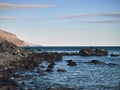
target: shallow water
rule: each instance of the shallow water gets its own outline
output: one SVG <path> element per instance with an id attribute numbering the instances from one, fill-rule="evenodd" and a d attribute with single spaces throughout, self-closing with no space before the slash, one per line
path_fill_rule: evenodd
<path id="1" fill-rule="evenodd" d="M 62 59 L 62 60 L 55 62 L 56 64 L 54 70 L 55 71 L 50 73 L 46 72 L 44 73 L 48 74 L 46 76 L 42 76 L 38 73 L 36 72 L 38 68 L 40 68 L 41 67 L 35 68 L 35 70 L 31 72 L 18 72 L 19 74 L 24 75 L 29 75 L 32 77 L 30 78 L 15 78 L 15 80 L 17 80 L 20 86 L 26 90 L 29 88 L 31 88 L 34 90 L 46 90 L 46 88 L 55 87 L 55 88 L 62 87 L 69 87 L 74 88 L 77 90 L 120 90 L 120 56 L 116 57 L 112 57 L 109 55 L 107 56 L 91 56 L 87 57 L 79 56 L 64 56 Z M 97 64 L 85 63 L 90 61 L 94 59 L 107 63 L 105 64 Z M 74 60 L 77 64 L 77 66 L 68 66 L 66 61 L 68 60 L 70 59 Z M 107 50 L 109 50 L 109 54 L 113 53 L 117 53 L 120 54 L 120 48 L 112 49 L 111 48 Z M 64 69 L 68 71 L 66 72 L 57 72 L 57 69 Z M 47 67 L 48 63 L 46 62 L 44 62 L 41 64 Z M 21 82 L 24 82 L 25 84 L 26 85 L 21 85 Z M 112 63 L 112 65 L 107 64 L 109 63 Z M 44 70 L 47 68 L 41 68 Z"/>

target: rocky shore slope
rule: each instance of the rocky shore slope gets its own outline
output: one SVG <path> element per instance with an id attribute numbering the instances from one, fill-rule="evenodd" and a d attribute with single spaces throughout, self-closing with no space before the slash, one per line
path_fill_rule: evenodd
<path id="1" fill-rule="evenodd" d="M 7 32 L 3 30 L 0 29 L 0 41 L 2 41 L 7 40 L 7 41 L 12 43 L 16 45 L 17 46 L 27 46 L 31 45 L 31 44 L 19 39 L 16 35 L 9 32 Z"/>
<path id="2" fill-rule="evenodd" d="M 46 72 L 51 72 L 54 67 L 55 61 L 58 60 L 62 60 L 62 56 L 80 55 L 86 56 L 95 55 L 108 55 L 108 52 L 104 50 L 100 49 L 93 50 L 89 48 L 80 50 L 80 52 L 78 53 L 65 53 L 49 52 L 45 52 L 37 53 L 31 50 L 26 50 L 22 48 L 17 47 L 17 46 L 12 43 L 5 40 L 0 42 L 0 90 L 18 90 L 17 82 L 11 79 L 11 77 L 19 77 L 19 75 L 16 75 L 15 72 L 17 71 L 21 71 L 32 70 L 36 67 L 38 67 L 38 66 L 42 61 L 46 61 L 46 62 L 50 63 L 47 69 L 46 68 Z M 74 61 L 70 60 L 67 61 L 69 66 L 75 66 L 77 65 Z M 58 69 L 58 72 L 66 72 L 66 70 L 60 69 Z M 73 89 L 68 88 L 66 89 L 58 89 L 61 90 L 75 90 Z M 95 62 L 99 63 L 100 62 L 93 60 L 95 61 L 91 63 L 97 63 Z M 45 89 L 48 90 L 59 90 L 57 89 Z M 40 74 L 42 75 L 45 73 Z M 38 71 L 41 72 L 41 71 L 42 70 Z"/>
<path id="3" fill-rule="evenodd" d="M 17 71 L 29 70 L 33 70 L 36 67 L 43 61 L 52 62 L 56 60 L 60 60 L 62 59 L 62 55 L 61 55 L 57 53 L 50 53 L 46 52 L 40 53 L 35 53 L 35 52 L 30 50 L 26 50 L 22 48 L 17 47 L 17 46 L 10 42 L 6 41 L 1 41 L 0 44 L 0 90 L 18 90 L 17 84 L 18 83 L 14 81 L 10 78 L 13 77 L 17 76 L 14 73 Z"/>

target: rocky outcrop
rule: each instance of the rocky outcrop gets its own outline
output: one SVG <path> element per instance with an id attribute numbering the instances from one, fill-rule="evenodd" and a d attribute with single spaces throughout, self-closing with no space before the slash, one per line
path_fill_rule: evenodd
<path id="1" fill-rule="evenodd" d="M 98 48 L 94 50 L 95 49 L 89 48 L 84 48 L 80 50 L 79 53 L 81 56 L 99 56 L 108 55 L 108 51 L 104 49 Z"/>
<path id="2" fill-rule="evenodd" d="M 112 54 L 109 56 L 114 57 L 120 56 L 120 54 Z"/>
<path id="3" fill-rule="evenodd" d="M 16 35 L 5 31 L 0 29 L 0 41 L 4 41 L 5 40 L 14 44 L 17 46 L 28 46 L 32 44 L 25 42 L 24 41 L 19 39 Z"/>
<path id="4" fill-rule="evenodd" d="M 106 64 L 104 62 L 97 60 L 93 60 L 87 63 L 98 64 Z"/>
<path id="5" fill-rule="evenodd" d="M 67 70 L 63 69 L 59 69 L 56 71 L 61 72 L 67 72 Z"/>
<path id="6" fill-rule="evenodd" d="M 78 64 L 72 60 L 67 60 L 68 64 L 66 65 L 72 66 L 76 66 Z"/>

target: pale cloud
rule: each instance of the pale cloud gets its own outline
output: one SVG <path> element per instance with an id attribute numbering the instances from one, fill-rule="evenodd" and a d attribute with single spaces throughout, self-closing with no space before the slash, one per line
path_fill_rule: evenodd
<path id="1" fill-rule="evenodd" d="M 119 19 L 116 19 L 112 20 L 101 20 L 89 21 L 83 21 L 86 23 L 120 23 L 120 20 Z"/>
<path id="2" fill-rule="evenodd" d="M 0 20 L 15 20 L 16 18 L 16 17 L 4 16 L 0 16 Z"/>
<path id="3" fill-rule="evenodd" d="M 62 16 L 56 18 L 63 19 L 68 19 L 75 18 L 79 18 L 92 17 L 97 15 L 95 14 L 74 14 L 74 15 Z"/>
<path id="4" fill-rule="evenodd" d="M 120 12 L 111 12 L 109 13 L 105 13 L 99 15 L 101 16 L 106 16 L 113 17 L 120 18 Z"/>
<path id="5" fill-rule="evenodd" d="M 0 9 L 7 8 L 44 8 L 53 7 L 53 5 L 43 4 L 16 4 L 4 3 L 0 3 Z"/>
<path id="6" fill-rule="evenodd" d="M 108 16 L 109 17 L 113 17 L 120 18 L 120 12 L 107 12 L 109 13 L 96 14 L 83 14 L 85 13 L 77 14 L 70 15 L 64 16 L 60 16 L 56 18 L 61 19 L 70 19 L 81 18 L 94 17 L 99 17 L 97 16 L 101 17 L 105 17 Z"/>

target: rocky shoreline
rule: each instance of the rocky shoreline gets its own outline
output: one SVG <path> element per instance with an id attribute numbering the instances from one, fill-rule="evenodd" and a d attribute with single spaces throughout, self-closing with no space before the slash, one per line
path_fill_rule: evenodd
<path id="1" fill-rule="evenodd" d="M 4 41 L 0 42 L 0 90 L 18 90 L 17 82 L 16 82 L 10 78 L 13 77 L 19 77 L 19 76 L 14 74 L 15 72 L 20 71 L 33 70 L 36 66 L 37 68 L 39 64 L 43 61 L 49 62 L 50 63 L 47 69 L 46 68 L 46 72 L 51 72 L 54 67 L 55 63 L 54 62 L 58 60 L 62 60 L 63 55 L 64 56 L 68 56 L 77 55 L 85 56 L 98 55 L 96 56 L 108 55 L 108 52 L 105 50 L 99 48 L 95 50 L 93 50 L 90 48 L 83 49 L 78 53 L 63 53 L 51 52 L 47 52 L 37 53 L 31 50 L 26 50 L 22 48 L 20 48 L 13 44 L 7 41 Z M 72 66 L 76 66 L 77 64 L 73 61 L 72 60 L 68 60 L 68 65 Z M 61 89 L 58 90 L 74 90 L 75 89 L 68 88 L 65 88 Z M 58 69 L 58 72 L 66 72 L 66 70 L 62 69 Z M 53 88 L 49 89 L 51 88 L 47 89 L 48 90 L 56 90 L 58 89 L 51 89 Z M 39 70 L 40 73 L 43 71 Z M 43 73 L 42 74 L 43 76 Z"/>

